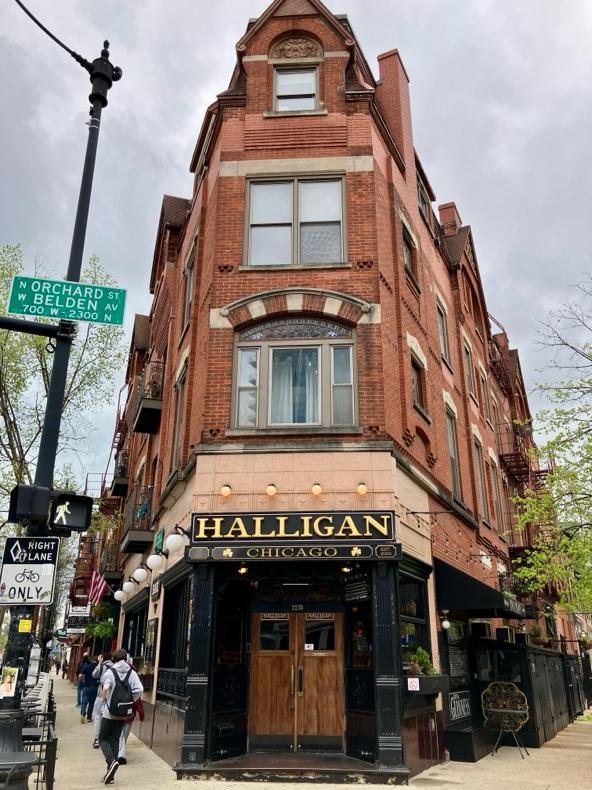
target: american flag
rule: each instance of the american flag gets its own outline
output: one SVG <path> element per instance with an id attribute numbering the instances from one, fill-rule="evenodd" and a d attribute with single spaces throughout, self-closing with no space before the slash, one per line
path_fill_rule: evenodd
<path id="1" fill-rule="evenodd" d="M 91 579 L 88 599 L 90 604 L 94 605 L 100 602 L 108 586 L 103 576 L 93 569 Z"/>

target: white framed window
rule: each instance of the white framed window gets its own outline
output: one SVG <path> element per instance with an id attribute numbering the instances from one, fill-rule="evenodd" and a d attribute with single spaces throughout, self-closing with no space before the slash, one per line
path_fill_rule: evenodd
<path id="1" fill-rule="evenodd" d="M 452 486 L 452 492 L 453 498 L 460 500 L 462 495 L 461 484 L 456 425 L 456 419 L 454 414 L 448 409 L 446 409 L 447 436 L 451 468 Z"/>
<path id="2" fill-rule="evenodd" d="M 234 428 L 269 428 L 354 426 L 355 422 L 355 384 L 353 331 L 348 327 L 326 320 L 301 317 L 297 319 L 276 319 L 247 329 L 237 338 L 236 351 L 234 407 Z"/>
<path id="3" fill-rule="evenodd" d="M 181 331 L 183 332 L 188 324 L 190 319 L 191 308 L 193 295 L 195 250 L 193 250 L 189 258 L 183 274 L 184 284 L 183 305 L 182 322 Z"/>
<path id="4" fill-rule="evenodd" d="M 182 434 L 183 414 L 185 403 L 185 394 L 187 371 L 187 367 L 185 366 L 175 384 L 175 419 L 173 437 L 173 443 L 171 457 L 171 470 L 177 469 L 181 465 L 182 455 Z"/>
<path id="5" fill-rule="evenodd" d="M 318 90 L 317 67 L 286 68 L 278 67 L 274 73 L 275 90 L 274 95 L 274 109 L 280 112 L 316 110 L 318 106 Z"/>
<path id="6" fill-rule="evenodd" d="M 449 365 L 450 362 L 450 356 L 446 311 L 445 309 L 438 299 L 436 301 L 439 341 L 441 356 Z"/>
<path id="7" fill-rule="evenodd" d="M 304 178 L 249 182 L 248 264 L 253 267 L 264 266 L 302 266 L 341 263 L 344 257 L 343 228 L 343 178 Z"/>
<path id="8" fill-rule="evenodd" d="M 481 444 L 475 439 L 473 446 L 474 452 L 475 472 L 476 476 L 481 518 L 485 521 L 489 521 L 489 513 L 487 489 L 482 448 Z"/>
<path id="9" fill-rule="evenodd" d="M 479 377 L 480 375 L 481 391 L 481 402 L 484 416 L 491 424 L 491 407 L 489 395 L 489 391 L 486 376 L 483 370 L 480 370 Z"/>
<path id="10" fill-rule="evenodd" d="M 503 519 L 499 487 L 497 466 L 494 462 L 492 458 L 490 458 L 489 463 L 490 481 L 492 493 L 496 523 L 498 531 L 503 531 Z"/>
<path id="11" fill-rule="evenodd" d="M 466 382 L 469 393 L 475 397 L 476 393 L 475 388 L 475 380 L 472 351 L 468 344 L 465 343 L 463 348 L 464 350 L 464 356 L 465 368 Z"/>

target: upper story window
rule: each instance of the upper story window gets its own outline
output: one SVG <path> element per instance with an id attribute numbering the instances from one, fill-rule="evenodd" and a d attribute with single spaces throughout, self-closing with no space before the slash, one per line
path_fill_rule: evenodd
<path id="1" fill-rule="evenodd" d="M 352 330 L 342 325 L 324 320 L 308 318 L 287 320 L 274 320 L 245 330 L 238 339 L 235 373 L 234 426 L 241 428 L 286 428 L 290 426 L 353 426 L 355 421 L 354 372 L 354 343 Z"/>
<path id="2" fill-rule="evenodd" d="M 273 45 L 269 53 L 269 61 L 273 66 L 273 111 L 281 113 L 315 112 L 323 109 L 319 98 L 319 68 L 323 58 L 322 46 L 315 40 L 299 36 L 281 39 Z"/>
<path id="3" fill-rule="evenodd" d="M 458 447 L 456 425 L 456 417 L 446 408 L 446 414 L 447 434 L 450 462 L 451 466 L 452 486 L 452 493 L 454 498 L 460 500 L 462 495 L 461 488 L 461 484 Z"/>
<path id="4" fill-rule="evenodd" d="M 341 178 L 315 179 L 304 178 L 273 181 L 253 181 L 249 183 L 249 237 L 248 262 L 250 266 L 289 266 L 340 263 L 343 259 L 343 182 Z"/>
<path id="5" fill-rule="evenodd" d="M 485 522 L 489 522 L 489 512 L 487 490 L 482 447 L 480 443 L 475 439 L 473 444 L 473 448 L 475 471 L 477 482 L 477 490 L 479 502 L 480 515 Z"/>
<path id="6" fill-rule="evenodd" d="M 445 309 L 438 299 L 436 302 L 437 312 L 437 318 L 441 356 L 450 365 L 450 355 L 448 334 L 446 313 Z"/>
<path id="7" fill-rule="evenodd" d="M 181 330 L 184 331 L 189 322 L 193 295 L 194 273 L 195 251 L 195 247 L 193 247 L 186 265 L 183 277 L 184 281 L 183 307 L 182 322 Z"/>
<path id="8" fill-rule="evenodd" d="M 476 393 L 475 384 L 475 379 L 473 365 L 473 357 L 471 348 L 465 343 L 463 350 L 465 366 L 466 383 L 469 393 L 475 397 Z"/>
<path id="9" fill-rule="evenodd" d="M 277 68 L 275 72 L 275 104 L 274 109 L 278 111 L 301 111 L 317 109 L 317 68 Z"/>

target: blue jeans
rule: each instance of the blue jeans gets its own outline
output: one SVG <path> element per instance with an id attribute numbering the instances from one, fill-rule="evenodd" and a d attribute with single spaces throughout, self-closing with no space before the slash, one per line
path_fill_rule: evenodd
<path id="1" fill-rule="evenodd" d="M 97 687 L 82 687 L 81 704 L 81 716 L 86 716 L 87 721 L 91 721 L 94 703 L 97 696 Z"/>
<path id="2" fill-rule="evenodd" d="M 80 707 L 81 706 L 82 694 L 83 685 L 79 682 L 76 687 L 77 695 L 76 707 Z"/>

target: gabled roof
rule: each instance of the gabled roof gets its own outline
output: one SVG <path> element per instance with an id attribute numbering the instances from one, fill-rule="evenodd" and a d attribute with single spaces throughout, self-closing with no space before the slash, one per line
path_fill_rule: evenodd
<path id="1" fill-rule="evenodd" d="M 132 336 L 131 345 L 132 349 L 143 351 L 149 350 L 150 333 L 149 316 L 141 314 L 135 314 Z"/>
<path id="2" fill-rule="evenodd" d="M 185 219 L 190 201 L 187 199 L 164 194 L 162 208 L 162 220 L 165 225 L 169 225 L 175 227 L 181 227 Z"/>
<path id="3" fill-rule="evenodd" d="M 451 262 L 455 267 L 459 265 L 469 237 L 470 230 L 470 226 L 462 226 L 455 235 L 447 236 L 443 239 L 447 252 Z"/>
<path id="4" fill-rule="evenodd" d="M 155 246 L 150 283 L 150 292 L 153 293 L 155 288 L 159 262 L 164 236 L 164 232 L 167 227 L 177 229 L 181 228 L 185 221 L 190 203 L 188 199 L 164 194 L 163 198 Z"/>
<path id="5" fill-rule="evenodd" d="M 244 52 L 249 42 L 266 23 L 271 18 L 275 16 L 307 16 L 319 14 L 343 37 L 345 45 L 349 47 L 354 46 L 354 41 L 348 30 L 340 21 L 320 0 L 275 0 L 258 18 L 248 29 L 236 46 L 239 53 Z"/>

